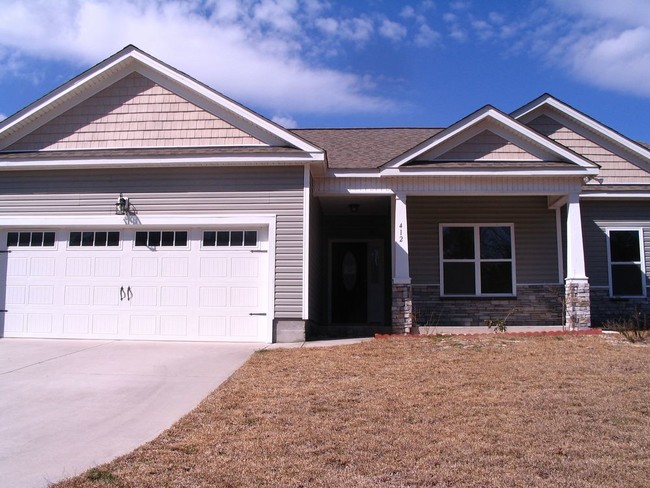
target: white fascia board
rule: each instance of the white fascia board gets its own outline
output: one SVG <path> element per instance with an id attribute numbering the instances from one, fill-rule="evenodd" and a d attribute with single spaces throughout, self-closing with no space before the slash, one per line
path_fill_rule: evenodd
<path id="1" fill-rule="evenodd" d="M 406 169 L 389 169 L 382 171 L 381 176 L 435 176 L 439 177 L 450 176 L 543 176 L 586 176 L 598 174 L 598 168 L 580 168 L 573 170 L 566 170 L 562 171 L 554 170 L 451 170 L 453 171 Z"/>
<path id="2" fill-rule="evenodd" d="M 437 146 L 455 137 L 462 132 L 484 120 L 490 119 L 506 127 L 510 130 L 530 140 L 549 151 L 583 168 L 598 168 L 593 163 L 572 151 L 546 137 L 545 137 L 490 106 L 486 106 L 467 119 L 464 119 L 451 126 L 408 152 L 389 163 L 382 172 L 399 167 Z"/>
<path id="3" fill-rule="evenodd" d="M 605 200 L 618 199 L 650 199 L 650 193 L 639 192 L 637 193 L 626 193 L 606 192 L 601 193 L 581 193 L 580 196 L 581 199 L 594 199 L 592 200 L 601 199 Z"/>
<path id="4" fill-rule="evenodd" d="M 295 156 L 261 156 L 257 157 L 247 156 L 200 157 L 194 158 L 166 158 L 162 157 L 154 158 L 130 159 L 100 158 L 84 160 L 73 159 L 41 160 L 20 160 L 2 161 L 0 156 L 0 170 L 36 170 L 59 169 L 97 169 L 101 168 L 172 167 L 185 167 L 215 165 L 248 166 L 260 166 L 282 164 L 298 164 L 322 161 L 322 154 Z"/>
<path id="5" fill-rule="evenodd" d="M 642 146 L 592 118 L 580 112 L 548 94 L 545 94 L 520 108 L 512 113 L 511 116 L 516 119 L 526 119 L 526 115 L 530 114 L 543 106 L 548 106 L 573 119 L 580 124 L 586 127 L 632 152 L 636 153 L 640 156 L 650 160 L 650 151 Z"/>

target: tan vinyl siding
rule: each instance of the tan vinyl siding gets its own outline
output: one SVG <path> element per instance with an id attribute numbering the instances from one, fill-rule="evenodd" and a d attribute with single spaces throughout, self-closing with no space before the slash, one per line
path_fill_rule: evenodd
<path id="1" fill-rule="evenodd" d="M 114 203 L 120 192 L 125 194 L 140 215 L 171 214 L 199 215 L 204 214 L 277 214 L 276 233 L 276 250 L 275 315 L 282 318 L 300 318 L 302 313 L 303 195 L 303 167 L 285 168 L 256 168 L 254 174 L 249 170 L 234 168 L 147 169 L 115 170 L 19 172 L 4 173 L 0 181 L 0 215 L 14 216 L 23 215 L 107 215 L 114 213 Z"/>
<path id="2" fill-rule="evenodd" d="M 531 161 L 541 161 L 538 157 L 534 156 L 521 148 L 492 132 L 486 130 L 434 159 L 438 160 L 477 161 L 481 160 L 498 161 L 516 161 L 520 160 Z"/>
<path id="3" fill-rule="evenodd" d="M 584 241 L 586 273 L 592 286 L 608 286 L 609 273 L 608 266 L 606 228 L 642 228 L 645 249 L 646 275 L 648 275 L 647 268 L 650 261 L 650 202 L 638 201 L 597 201 L 583 202 L 581 204 L 581 213 L 583 225 L 583 237 Z"/>
<path id="4" fill-rule="evenodd" d="M 527 125 L 563 145 L 582 155 L 600 166 L 599 177 L 603 179 L 603 184 L 623 184 L 650 183 L 650 174 L 618 155 L 575 132 L 556 120 L 546 115 L 542 115 L 531 121 Z M 598 185 L 598 180 L 593 180 L 590 184 Z"/>
<path id="5" fill-rule="evenodd" d="M 439 284 L 439 223 L 452 224 L 459 223 L 478 224 L 483 223 L 514 224 L 514 231 L 517 284 L 551 284 L 559 282 L 558 271 L 557 245 L 555 211 L 548 209 L 546 197 L 429 197 L 409 196 L 407 200 L 408 218 L 410 271 L 413 284 Z"/>
<path id="6" fill-rule="evenodd" d="M 133 73 L 61 115 L 10 146 L 9 151 L 157 147 L 184 147 L 224 145 L 258 145 L 262 142 L 164 88 L 138 73 Z"/>

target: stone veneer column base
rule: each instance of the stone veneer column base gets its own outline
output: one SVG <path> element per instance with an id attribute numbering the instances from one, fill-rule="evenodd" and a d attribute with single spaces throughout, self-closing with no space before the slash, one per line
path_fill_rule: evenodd
<path id="1" fill-rule="evenodd" d="M 412 292 L 410 284 L 394 284 L 392 286 L 392 331 L 399 334 L 408 333 L 411 331 L 412 323 Z"/>
<path id="2" fill-rule="evenodd" d="M 567 279 L 565 283 L 565 325 L 571 329 L 581 329 L 591 327 L 590 287 L 587 280 L 575 280 Z"/>

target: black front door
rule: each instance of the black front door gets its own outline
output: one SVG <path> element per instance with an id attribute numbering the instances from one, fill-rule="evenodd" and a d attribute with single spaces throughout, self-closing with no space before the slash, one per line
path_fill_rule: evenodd
<path id="1" fill-rule="evenodd" d="M 331 291 L 332 303 L 332 324 L 361 324 L 367 322 L 368 296 L 367 269 L 367 242 L 334 242 L 332 246 L 332 287 Z"/>

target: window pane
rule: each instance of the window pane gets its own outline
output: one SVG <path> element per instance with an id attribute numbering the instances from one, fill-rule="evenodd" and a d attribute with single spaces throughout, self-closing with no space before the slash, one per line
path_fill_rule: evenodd
<path id="1" fill-rule="evenodd" d="M 31 237 L 29 232 L 20 232 L 19 235 L 19 246 L 25 247 L 30 245 L 30 241 Z"/>
<path id="2" fill-rule="evenodd" d="M 227 246 L 229 245 L 230 237 L 230 233 L 226 231 L 220 231 L 222 232 L 217 232 L 217 246 Z"/>
<path id="3" fill-rule="evenodd" d="M 108 232 L 107 241 L 108 246 L 119 246 L 119 232 Z"/>
<path id="4" fill-rule="evenodd" d="M 69 242 L 69 246 L 80 246 L 81 244 L 81 232 L 70 232 Z"/>
<path id="5" fill-rule="evenodd" d="M 136 236 L 135 243 L 136 246 L 147 246 L 147 232 L 136 232 Z"/>
<path id="6" fill-rule="evenodd" d="M 177 231 L 175 237 L 175 245 L 183 247 L 187 245 L 187 232 L 185 231 Z"/>
<path id="7" fill-rule="evenodd" d="M 55 242 L 55 232 L 45 232 L 44 234 L 43 245 L 49 247 L 53 247 Z"/>
<path id="8" fill-rule="evenodd" d="M 31 246 L 35 246 L 40 247 L 43 245 L 43 232 L 33 232 L 31 235 Z"/>
<path id="9" fill-rule="evenodd" d="M 214 231 L 205 231 L 203 234 L 203 246 L 215 246 L 216 244 L 216 232 Z"/>
<path id="10" fill-rule="evenodd" d="M 174 244 L 174 232 L 172 231 L 165 231 L 163 232 L 162 233 L 162 246 L 173 246 Z"/>
<path id="11" fill-rule="evenodd" d="M 161 241 L 161 232 L 149 232 L 148 235 L 148 246 L 153 247 L 159 246 Z"/>
<path id="12" fill-rule="evenodd" d="M 615 264 L 611 266 L 612 278 L 612 294 L 615 296 L 643 296 L 643 279 L 645 279 L 644 275 L 640 267 L 634 264 L 625 264 L 623 265 Z"/>
<path id="13" fill-rule="evenodd" d="M 640 256 L 639 235 L 638 231 L 609 231 L 610 241 L 611 262 L 623 262 L 640 261 Z"/>
<path id="14" fill-rule="evenodd" d="M 474 259 L 474 227 L 443 227 L 443 259 Z"/>
<path id="15" fill-rule="evenodd" d="M 450 263 L 448 262 L 443 264 L 444 280 L 444 291 L 445 295 L 472 295 L 476 294 L 475 283 L 475 272 L 474 263 Z"/>
<path id="16" fill-rule="evenodd" d="M 94 236 L 94 232 L 83 232 L 82 235 L 82 246 L 93 246 Z"/>
<path id="17" fill-rule="evenodd" d="M 95 235 L 95 246 L 106 246 L 107 238 L 107 233 L 105 232 L 96 232 Z"/>
<path id="18" fill-rule="evenodd" d="M 512 255 L 511 248 L 511 231 L 510 227 L 480 227 L 480 255 L 481 259 L 511 259 Z"/>
<path id="19" fill-rule="evenodd" d="M 243 231 L 232 231 L 231 234 L 231 243 L 230 241 L 231 246 L 242 246 L 243 244 Z"/>
<path id="20" fill-rule="evenodd" d="M 244 236 L 244 245 L 247 246 L 256 246 L 257 244 L 257 232 L 255 231 L 245 231 Z"/>
<path id="21" fill-rule="evenodd" d="M 512 277 L 512 264 L 509 262 L 483 262 L 481 265 L 481 294 L 513 294 Z"/>
<path id="22" fill-rule="evenodd" d="M 18 233 L 16 232 L 9 232 L 7 238 L 7 246 L 16 246 L 18 243 Z"/>

